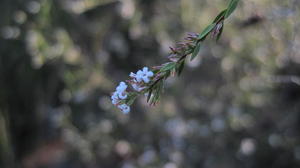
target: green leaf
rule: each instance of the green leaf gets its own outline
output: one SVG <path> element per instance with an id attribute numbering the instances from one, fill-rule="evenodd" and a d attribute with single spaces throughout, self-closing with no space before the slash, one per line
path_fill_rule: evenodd
<path id="1" fill-rule="evenodd" d="M 147 103 L 148 103 L 151 97 L 152 93 L 152 88 L 148 93 L 147 99 Z"/>
<path id="2" fill-rule="evenodd" d="M 150 100 L 150 105 L 151 105 L 155 104 L 158 100 L 160 95 L 160 87 L 161 89 L 160 85 L 162 84 L 161 80 L 155 87 L 153 90 L 153 95 Z"/>
<path id="3" fill-rule="evenodd" d="M 206 27 L 201 33 L 198 38 L 200 40 L 201 40 L 207 36 L 213 29 L 216 25 L 216 23 L 212 23 L 212 24 Z"/>
<path id="4" fill-rule="evenodd" d="M 163 81 L 160 81 L 155 91 L 154 97 L 153 98 L 153 102 L 154 104 L 159 101 L 160 97 L 163 87 Z"/>
<path id="5" fill-rule="evenodd" d="M 224 17 L 227 18 L 233 13 L 236 8 L 238 4 L 239 0 L 231 0 L 228 6 L 226 13 Z"/>
<path id="6" fill-rule="evenodd" d="M 222 11 L 221 11 L 214 20 L 213 23 L 215 23 L 219 22 L 222 17 L 224 17 L 227 11 L 227 9 L 226 9 Z"/>
<path id="7" fill-rule="evenodd" d="M 137 97 L 133 97 L 129 99 L 126 103 L 128 106 L 132 105 L 134 102 L 136 98 Z"/>
<path id="8" fill-rule="evenodd" d="M 191 56 L 190 62 L 191 61 L 197 56 L 199 52 L 201 47 L 201 43 L 200 42 L 198 43 L 197 44 Z"/>
<path id="9" fill-rule="evenodd" d="M 171 75 L 171 71 L 165 71 L 164 78 L 165 79 L 166 79 Z"/>
<path id="10" fill-rule="evenodd" d="M 180 74 L 181 74 L 185 64 L 185 60 L 184 60 L 179 64 L 177 72 L 178 76 L 180 76 Z"/>
<path id="11" fill-rule="evenodd" d="M 160 70 L 160 72 L 168 71 L 172 69 L 176 66 L 176 62 L 171 62 L 163 66 Z"/>
<path id="12" fill-rule="evenodd" d="M 131 105 L 132 105 L 136 98 L 137 98 L 138 94 L 133 92 L 130 92 L 128 95 L 128 97 L 124 103 L 130 106 Z"/>
<path id="13" fill-rule="evenodd" d="M 155 74 L 159 72 L 159 69 L 155 69 L 151 71 L 154 73 Z"/>

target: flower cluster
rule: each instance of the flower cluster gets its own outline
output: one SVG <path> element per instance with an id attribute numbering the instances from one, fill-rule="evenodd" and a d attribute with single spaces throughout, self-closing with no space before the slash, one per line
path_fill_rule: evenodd
<path id="1" fill-rule="evenodd" d="M 116 89 L 116 91 L 112 94 L 111 98 L 112 100 L 112 104 L 116 105 L 118 108 L 122 110 L 122 112 L 126 113 L 130 112 L 130 107 L 124 103 L 122 103 L 122 100 L 125 100 L 128 96 L 126 90 L 128 86 L 124 83 L 126 82 L 120 82 L 120 83 Z"/>
<path id="2" fill-rule="evenodd" d="M 120 82 L 115 92 L 114 91 L 111 97 L 112 103 L 112 104 L 116 105 L 122 112 L 126 113 L 130 112 L 130 108 L 128 104 L 125 103 L 130 93 L 140 93 L 145 89 L 147 88 L 147 84 L 151 81 L 151 79 L 154 75 L 155 74 L 146 67 L 145 67 L 141 70 L 139 70 L 135 73 L 131 72 L 129 76 L 130 76 L 131 80 L 126 81 L 129 83 L 130 83 L 134 91 L 130 92 L 127 91 L 127 87 L 128 87 L 125 82 Z M 132 95 L 136 95 L 138 94 L 134 94 Z"/>
<path id="3" fill-rule="evenodd" d="M 145 67 L 141 70 L 139 70 L 135 73 L 131 72 L 129 76 L 131 77 L 131 80 L 129 81 L 134 90 L 139 92 L 146 88 L 145 85 L 146 84 L 150 82 L 150 78 L 154 76 L 154 74 L 151 70 L 150 72 L 147 67 Z"/>

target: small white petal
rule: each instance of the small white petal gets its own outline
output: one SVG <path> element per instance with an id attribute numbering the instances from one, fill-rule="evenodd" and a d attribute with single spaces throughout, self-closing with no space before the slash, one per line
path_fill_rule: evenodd
<path id="1" fill-rule="evenodd" d="M 154 75 L 152 71 L 148 71 L 150 72 L 147 72 L 147 76 L 150 77 L 152 77 Z"/>
<path id="2" fill-rule="evenodd" d="M 111 99 L 116 99 L 118 97 L 118 93 L 116 92 L 114 92 L 111 97 Z"/>
<path id="3" fill-rule="evenodd" d="M 143 77 L 143 81 L 146 83 L 150 83 L 148 82 L 150 81 L 148 77 Z"/>
<path id="4" fill-rule="evenodd" d="M 124 104 L 120 105 L 117 107 L 120 108 L 122 112 L 126 114 L 130 112 L 130 107 L 128 105 Z"/>
<path id="5" fill-rule="evenodd" d="M 127 85 L 123 82 L 120 82 L 119 86 L 116 88 L 117 92 L 123 92 L 127 89 Z"/>
<path id="6" fill-rule="evenodd" d="M 112 104 L 116 105 L 118 102 L 118 100 L 114 99 L 112 100 Z"/>
<path id="7" fill-rule="evenodd" d="M 126 99 L 127 97 L 127 93 L 126 95 L 123 91 L 122 93 L 118 93 L 118 97 L 121 99 Z"/>
<path id="8" fill-rule="evenodd" d="M 137 82 L 141 82 L 142 80 L 142 76 L 137 76 L 136 79 Z"/>
<path id="9" fill-rule="evenodd" d="M 144 73 L 147 73 L 148 71 L 148 67 L 144 67 L 143 70 Z"/>
<path id="10" fill-rule="evenodd" d="M 133 78 L 134 78 L 136 77 L 136 73 L 135 75 L 132 71 L 129 76 Z"/>
<path id="11" fill-rule="evenodd" d="M 124 114 L 125 113 L 126 114 L 130 112 L 130 107 L 128 106 L 122 110 Z"/>
<path id="12" fill-rule="evenodd" d="M 126 86 L 125 82 L 120 82 L 119 86 Z"/>
<path id="13" fill-rule="evenodd" d="M 143 71 L 139 70 L 140 71 L 137 71 L 136 75 L 139 76 L 143 75 Z"/>

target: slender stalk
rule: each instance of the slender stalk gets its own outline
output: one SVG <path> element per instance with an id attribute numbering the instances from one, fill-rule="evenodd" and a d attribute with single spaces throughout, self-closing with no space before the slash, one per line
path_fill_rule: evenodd
<path id="1" fill-rule="evenodd" d="M 224 26 L 224 22 L 233 12 L 236 8 L 238 4 L 239 0 L 230 0 L 228 7 L 219 13 L 210 25 L 209 25 L 200 33 L 189 33 L 183 42 L 177 43 L 176 48 L 170 47 L 169 62 L 152 68 L 153 72 L 148 70 L 148 68 L 144 67 L 143 71 L 139 70 L 136 74 L 132 73 L 131 75 L 131 80 L 126 81 L 133 86 L 134 90 L 128 93 L 126 90 L 127 86 L 121 93 L 118 90 L 118 94 L 121 94 L 121 99 L 124 95 L 128 94 L 127 99 L 119 101 L 117 96 L 112 97 L 114 102 L 118 101 L 120 102 L 115 104 L 120 108 L 121 104 L 122 105 L 121 109 L 126 107 L 127 111 L 129 107 L 126 105 L 131 105 L 138 96 L 147 94 L 147 101 L 152 105 L 157 103 L 160 97 L 163 87 L 163 82 L 171 76 L 175 76 L 176 72 L 179 76 L 183 69 L 187 58 L 187 56 L 191 55 L 191 61 L 197 56 L 201 48 L 201 46 L 206 39 L 209 34 L 218 41 L 221 36 L 223 31 Z M 124 87 L 124 84 L 121 86 Z"/>

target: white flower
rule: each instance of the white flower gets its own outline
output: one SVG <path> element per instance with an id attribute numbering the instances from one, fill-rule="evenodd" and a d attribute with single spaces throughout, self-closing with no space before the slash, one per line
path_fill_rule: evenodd
<path id="1" fill-rule="evenodd" d="M 129 82 L 132 86 L 133 89 L 139 92 L 146 88 L 145 83 L 149 83 L 150 82 L 150 78 L 154 76 L 154 73 L 151 71 L 149 71 L 148 67 L 145 67 L 141 70 L 139 70 L 135 73 L 131 72 L 129 76 L 132 78 L 130 82 Z M 127 98 L 128 96 L 126 90 L 128 86 L 127 86 L 125 82 L 120 82 L 112 96 L 111 95 L 112 104 L 117 105 L 119 109 L 121 109 L 123 113 L 127 113 L 130 112 L 130 108 L 129 106 L 125 104 L 121 104 L 121 100 L 123 100 Z"/>
<path id="2" fill-rule="evenodd" d="M 145 83 L 148 83 L 150 81 L 149 77 L 152 77 L 154 75 L 152 71 L 148 71 L 148 68 L 146 67 L 144 67 L 142 73 L 142 78 Z"/>
<path id="3" fill-rule="evenodd" d="M 117 87 L 115 93 L 114 91 L 111 97 L 112 103 L 112 104 L 117 105 L 118 108 L 121 109 L 122 112 L 126 114 L 130 112 L 130 108 L 129 106 L 125 104 L 121 104 L 121 100 L 123 100 L 127 98 L 128 96 L 126 90 L 128 86 L 127 86 L 125 82 L 120 82 L 118 86 Z"/>
<path id="4" fill-rule="evenodd" d="M 120 82 L 119 86 L 115 89 L 119 92 L 124 92 L 127 88 L 127 84 L 126 86 L 125 82 Z"/>
<path id="5" fill-rule="evenodd" d="M 118 100 L 118 93 L 116 92 L 115 91 L 111 97 L 112 101 L 112 104 L 116 105 L 119 101 Z"/>
<path id="6" fill-rule="evenodd" d="M 136 80 L 137 82 L 141 82 L 143 77 L 143 73 L 140 69 L 136 74 Z"/>
<path id="7" fill-rule="evenodd" d="M 149 83 L 150 81 L 150 77 L 154 76 L 154 73 L 153 72 L 148 70 L 148 67 L 144 67 L 142 70 L 139 70 L 135 73 L 137 74 L 135 74 L 131 72 L 129 76 L 133 78 L 134 82 L 135 82 L 139 83 L 143 81 L 145 83 Z"/>
<path id="8" fill-rule="evenodd" d="M 117 94 L 120 99 L 126 99 L 127 97 L 127 95 L 125 91 L 126 91 L 127 87 L 128 86 L 124 83 L 126 82 L 120 82 L 119 86 L 116 88 L 116 90 Z"/>
<path id="9" fill-rule="evenodd" d="M 125 82 L 120 82 L 120 83 L 117 87 L 115 92 L 113 93 L 111 97 L 112 103 L 113 104 L 115 105 L 119 103 L 120 99 L 126 99 L 127 97 L 126 88 L 127 90 L 127 84 L 126 86 Z"/>
<path id="10" fill-rule="evenodd" d="M 130 112 L 130 107 L 129 106 L 125 104 L 122 104 L 117 107 L 120 108 L 122 112 L 126 114 Z"/>
<path id="11" fill-rule="evenodd" d="M 153 72 L 148 70 L 148 67 L 144 67 L 143 70 L 143 72 L 146 76 L 151 77 L 154 75 Z"/>

